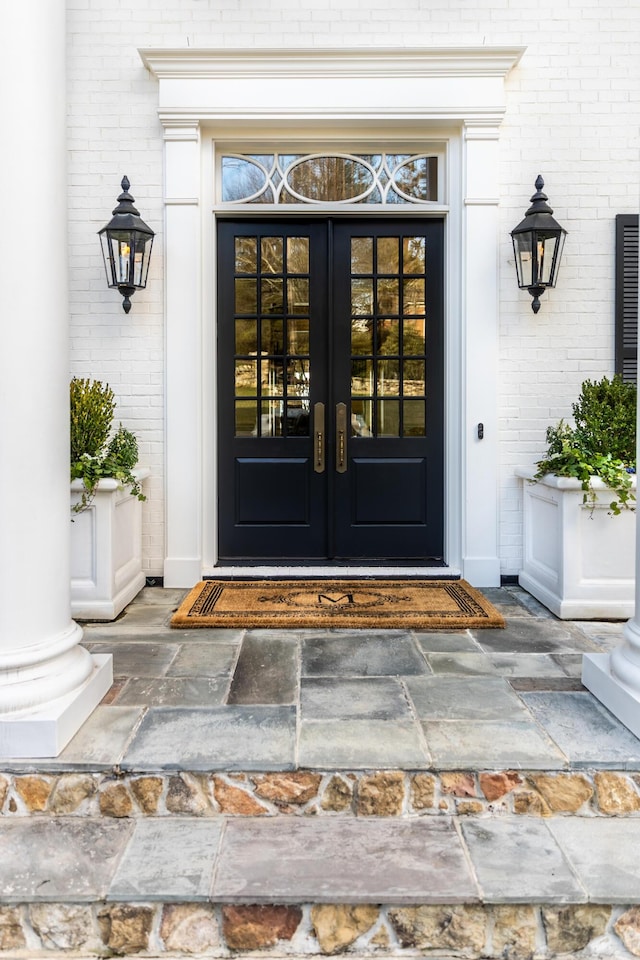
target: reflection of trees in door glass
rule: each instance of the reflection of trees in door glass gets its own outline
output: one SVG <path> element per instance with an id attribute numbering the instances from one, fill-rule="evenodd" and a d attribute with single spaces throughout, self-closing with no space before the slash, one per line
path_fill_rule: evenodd
<path id="1" fill-rule="evenodd" d="M 375 176 L 370 167 L 359 159 L 334 155 L 326 155 L 307 158 L 297 162 L 284 172 L 287 184 L 293 193 L 306 200 L 330 202 L 355 200 L 361 197 L 375 185 Z"/>
<path id="2" fill-rule="evenodd" d="M 396 274 L 399 272 L 399 237 L 380 237 L 377 241 L 377 272 Z"/>
<path id="3" fill-rule="evenodd" d="M 289 237 L 287 240 L 287 269 L 288 273 L 305 274 L 309 272 L 309 237 Z"/>
<path id="4" fill-rule="evenodd" d="M 257 237 L 235 237 L 235 273 L 248 273 L 255 274 L 257 271 Z"/>
<path id="5" fill-rule="evenodd" d="M 351 325 L 351 353 L 354 355 L 369 355 L 373 353 L 373 329 L 374 321 L 370 318 L 353 318 Z"/>
<path id="6" fill-rule="evenodd" d="M 249 314 L 257 312 L 257 291 L 255 279 L 245 279 L 235 278 L 235 314 Z"/>
<path id="7" fill-rule="evenodd" d="M 425 272 L 425 249 L 426 243 L 424 235 L 415 237 L 407 237 L 403 239 L 403 270 L 405 274 L 419 274 Z"/>
<path id="8" fill-rule="evenodd" d="M 351 240 L 351 274 L 369 274 L 373 273 L 373 237 L 353 237 Z"/>
<path id="9" fill-rule="evenodd" d="M 352 279 L 351 284 L 351 313 L 356 316 L 359 315 L 373 314 L 373 279 Z"/>
<path id="10" fill-rule="evenodd" d="M 263 277 L 261 281 L 261 312 L 264 314 L 277 313 L 282 314 L 284 311 L 284 298 L 283 279 Z"/>
<path id="11" fill-rule="evenodd" d="M 283 273 L 283 268 L 284 247 L 282 237 L 261 237 L 261 269 L 262 273 Z"/>
<path id="12" fill-rule="evenodd" d="M 235 324 L 235 353 L 241 355 L 257 354 L 257 321 L 254 319 L 236 319 Z"/>

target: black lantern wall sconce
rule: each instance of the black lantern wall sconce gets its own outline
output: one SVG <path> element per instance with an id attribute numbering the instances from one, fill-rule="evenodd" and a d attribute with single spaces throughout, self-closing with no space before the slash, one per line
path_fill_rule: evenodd
<path id="1" fill-rule="evenodd" d="M 547 204 L 548 197 L 542 191 L 544 180 L 539 175 L 535 182 L 536 192 L 531 198 L 531 206 L 527 211 L 525 217 L 511 233 L 513 244 L 519 288 L 528 290 L 533 299 L 532 309 L 535 314 L 540 310 L 540 297 L 547 288 L 555 287 L 561 257 L 567 231 L 552 217 L 553 211 Z"/>
<path id="2" fill-rule="evenodd" d="M 118 206 L 112 211 L 113 219 L 99 231 L 108 286 L 118 289 L 123 298 L 123 308 L 126 314 L 131 310 L 131 297 L 137 290 L 146 288 L 154 231 L 143 221 L 134 205 L 134 199 L 129 193 L 130 182 L 126 176 L 121 181 L 122 192 L 118 198 Z"/>

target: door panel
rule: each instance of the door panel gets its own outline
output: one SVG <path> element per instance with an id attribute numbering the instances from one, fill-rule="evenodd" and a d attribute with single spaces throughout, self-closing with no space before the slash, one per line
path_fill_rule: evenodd
<path id="1" fill-rule="evenodd" d="M 334 478 L 335 514 L 334 557 L 441 559 L 443 551 L 443 377 L 442 220 L 337 222 L 334 233 L 335 259 L 343 268 L 335 270 L 333 344 L 336 398 L 350 406 L 350 428 L 346 465 Z"/>
<path id="2" fill-rule="evenodd" d="M 352 524 L 404 524 L 423 525 L 426 521 L 425 479 L 426 475 L 424 458 L 420 459 L 363 458 L 354 457 L 349 464 L 353 472 L 351 480 L 353 492 Z"/>
<path id="3" fill-rule="evenodd" d="M 218 380 L 219 400 L 219 551 L 221 559 L 279 561 L 290 559 L 441 559 L 443 532 L 443 393 L 442 220 L 224 221 L 219 224 Z"/>
<path id="4" fill-rule="evenodd" d="M 325 477 L 315 470 L 311 414 L 314 404 L 325 400 L 326 340 L 326 226 L 318 222 L 286 221 L 220 222 L 218 234 L 218 368 L 219 556 L 226 559 L 326 557 L 328 551 L 326 522 L 327 490 Z M 315 365 L 311 377 L 311 356 Z"/>

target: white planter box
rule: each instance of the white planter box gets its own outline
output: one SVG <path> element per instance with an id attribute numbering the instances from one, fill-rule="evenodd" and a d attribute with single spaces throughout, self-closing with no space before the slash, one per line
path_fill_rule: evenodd
<path id="1" fill-rule="evenodd" d="M 104 479 L 99 482 L 94 499 L 87 509 L 78 514 L 72 514 L 71 535 L 71 610 L 74 619 L 113 620 L 144 586 L 146 578 L 142 570 L 142 503 L 114 479 Z M 80 480 L 71 483 L 71 506 L 79 501 L 84 486 Z M 151 472 L 145 468 L 134 471 L 135 476 L 142 482 Z"/>
<path id="2" fill-rule="evenodd" d="M 561 619 L 628 619 L 634 615 L 635 587 L 635 547 L 636 511 L 625 510 L 618 516 L 609 515 L 609 504 L 616 496 L 600 480 L 593 478 L 592 483 L 597 496 L 595 510 L 583 503 L 583 491 L 579 480 L 550 475 L 532 484 L 533 470 L 519 469 L 515 472 L 523 481 L 524 559 L 518 583 Z"/>

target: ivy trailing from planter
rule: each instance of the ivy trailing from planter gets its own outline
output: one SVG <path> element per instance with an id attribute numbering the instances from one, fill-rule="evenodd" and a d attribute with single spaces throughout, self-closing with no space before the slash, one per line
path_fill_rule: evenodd
<path id="1" fill-rule="evenodd" d="M 547 454 L 537 464 L 535 479 L 541 479 L 548 474 L 579 479 L 584 492 L 583 502 L 591 507 L 592 514 L 596 503 L 596 494 L 591 481 L 596 476 L 617 495 L 609 505 L 609 513 L 618 515 L 625 509 L 634 509 L 635 495 L 632 488 L 633 476 L 636 471 L 636 415 L 637 393 L 635 385 L 623 381 L 617 374 L 611 381 L 606 377 L 599 381 L 584 380 L 578 401 L 572 405 L 575 427 L 571 426 L 561 419 L 556 426 L 547 427 Z"/>
<path id="2" fill-rule="evenodd" d="M 98 482 L 104 478 L 113 478 L 124 487 L 129 487 L 132 494 L 142 501 L 146 500 L 140 484 L 133 471 L 138 461 L 138 446 L 136 436 L 121 424 L 112 435 L 112 427 L 115 408 L 114 394 L 108 384 L 87 379 L 73 378 L 70 385 L 70 442 L 71 480 L 80 479 L 84 486 L 79 502 L 72 507 L 73 512 L 78 513 L 86 509 L 94 499 Z"/>

